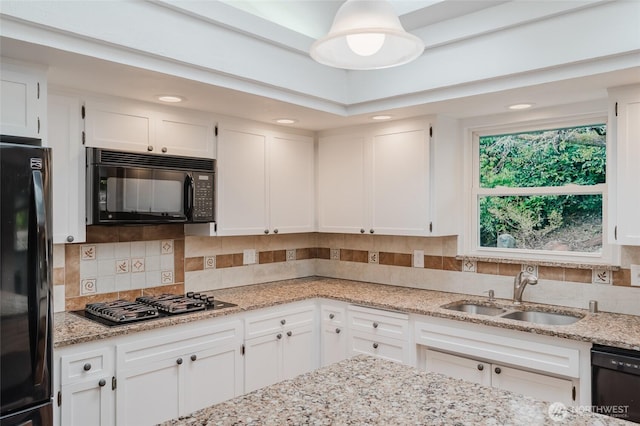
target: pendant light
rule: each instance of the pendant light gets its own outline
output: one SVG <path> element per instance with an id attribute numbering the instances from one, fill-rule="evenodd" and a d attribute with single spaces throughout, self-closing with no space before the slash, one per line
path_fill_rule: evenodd
<path id="1" fill-rule="evenodd" d="M 355 70 L 366 70 L 386 68 L 401 65 L 409 62 L 421 55 L 424 49 L 424 44 L 421 39 L 405 31 L 390 3 L 385 0 L 347 0 L 340 8 L 336 14 L 331 28 L 328 34 L 314 42 L 310 51 L 311 57 L 318 62 L 332 67 Z"/>

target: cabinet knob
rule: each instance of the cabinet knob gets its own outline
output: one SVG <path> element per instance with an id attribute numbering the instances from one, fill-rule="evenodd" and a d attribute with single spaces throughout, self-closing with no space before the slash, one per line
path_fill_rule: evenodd
<path id="1" fill-rule="evenodd" d="M 501 368 L 497 367 L 496 367 L 494 371 L 495 371 L 496 374 L 500 374 L 501 372 Z"/>
<path id="2" fill-rule="evenodd" d="M 178 358 L 176 361 L 177 364 L 180 365 L 183 363 L 183 359 L 182 358 Z"/>
<path id="3" fill-rule="evenodd" d="M 292 331 L 288 331 L 287 334 L 288 337 L 291 337 L 292 335 Z"/>
<path id="4" fill-rule="evenodd" d="M 340 328 L 336 328 L 335 331 L 338 335 L 341 331 L 341 329 Z"/>
<path id="5" fill-rule="evenodd" d="M 276 335 L 277 339 L 282 339 L 282 334 L 280 333 Z"/>
<path id="6" fill-rule="evenodd" d="M 373 343 L 373 345 L 372 345 L 374 349 L 377 349 L 379 345 L 377 344 L 379 343 Z"/>
<path id="7" fill-rule="evenodd" d="M 161 151 L 164 153 L 166 153 L 168 151 L 166 147 L 162 147 Z"/>
<path id="8" fill-rule="evenodd" d="M 273 234 L 278 234 L 278 232 L 279 232 L 277 228 L 276 229 L 275 228 L 273 232 L 275 233 Z"/>
<path id="9" fill-rule="evenodd" d="M 329 315 L 329 319 L 334 319 L 335 315 L 332 313 L 330 314 Z"/>
<path id="10" fill-rule="evenodd" d="M 89 371 L 92 367 L 93 366 L 89 363 L 85 363 L 83 367 L 84 371 Z"/>
<path id="11" fill-rule="evenodd" d="M 372 324 L 374 326 L 372 327 L 377 329 L 379 325 L 377 322 L 375 322 Z"/>
<path id="12" fill-rule="evenodd" d="M 100 387 L 104 387 L 106 385 L 106 381 L 105 379 L 101 379 L 98 383 L 98 384 Z"/>
<path id="13" fill-rule="evenodd" d="M 264 232 L 265 235 L 269 234 L 269 230 L 267 229 L 265 229 Z"/>
<path id="14" fill-rule="evenodd" d="M 190 359 L 192 360 L 190 361 L 195 361 L 197 360 L 197 356 L 198 355 L 194 354 L 192 355 L 191 355 Z"/>
<path id="15" fill-rule="evenodd" d="M 152 149 L 154 149 L 152 145 L 148 145 L 147 150 L 150 152 L 154 150 Z"/>
<path id="16" fill-rule="evenodd" d="M 286 323 L 286 319 L 283 319 L 280 321 L 281 325 L 285 325 Z"/>
<path id="17" fill-rule="evenodd" d="M 478 370 L 482 371 L 484 369 L 484 365 L 482 364 L 478 364 L 477 367 Z"/>
<path id="18" fill-rule="evenodd" d="M 68 242 L 72 242 L 74 241 L 74 237 L 72 235 L 68 235 L 70 236 L 67 236 L 66 241 Z"/>
<path id="19" fill-rule="evenodd" d="M 361 234 L 364 234 L 365 233 L 365 229 L 363 228 L 361 228 L 360 231 Z"/>
<path id="20" fill-rule="evenodd" d="M 370 234 L 374 234 L 375 233 L 374 229 L 370 229 L 369 233 L 370 231 Z"/>

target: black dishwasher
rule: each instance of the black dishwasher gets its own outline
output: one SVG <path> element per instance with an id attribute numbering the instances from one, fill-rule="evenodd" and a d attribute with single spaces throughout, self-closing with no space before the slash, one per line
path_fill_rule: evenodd
<path id="1" fill-rule="evenodd" d="M 592 379 L 592 399 L 593 411 L 599 413 L 626 420 L 640 423 L 640 351 L 594 345 L 591 351 Z"/>

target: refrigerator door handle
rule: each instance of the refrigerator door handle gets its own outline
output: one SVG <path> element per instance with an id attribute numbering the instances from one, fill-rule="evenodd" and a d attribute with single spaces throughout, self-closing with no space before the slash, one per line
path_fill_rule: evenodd
<path id="1" fill-rule="evenodd" d="M 34 385 L 41 385 L 45 381 L 47 348 L 48 344 L 49 320 L 49 280 L 47 270 L 49 266 L 47 263 L 49 258 L 48 247 L 47 222 L 43 178 L 40 170 L 33 170 L 32 175 L 34 208 L 36 219 L 36 235 L 38 259 L 37 258 L 35 275 L 37 280 L 35 287 L 35 298 L 34 302 L 35 312 L 34 318 L 38 325 L 34 334 L 34 341 L 32 347 L 36 349 L 33 355 L 34 377 Z"/>

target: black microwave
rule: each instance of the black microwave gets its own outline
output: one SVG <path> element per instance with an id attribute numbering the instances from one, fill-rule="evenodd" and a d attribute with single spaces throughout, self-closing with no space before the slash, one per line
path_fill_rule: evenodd
<path id="1" fill-rule="evenodd" d="M 212 159 L 186 157 L 117 151 L 97 148 L 87 148 L 86 156 L 87 166 L 87 225 L 182 223 L 192 223 L 215 222 L 215 180 L 216 160 Z"/>

